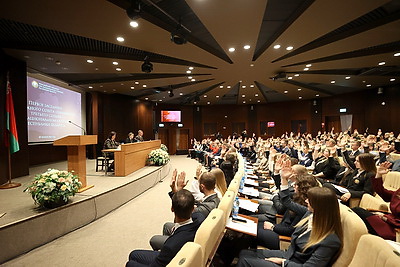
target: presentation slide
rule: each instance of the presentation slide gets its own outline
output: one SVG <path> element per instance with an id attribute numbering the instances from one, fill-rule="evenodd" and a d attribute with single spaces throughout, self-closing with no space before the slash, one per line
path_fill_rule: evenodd
<path id="1" fill-rule="evenodd" d="M 69 135 L 79 135 L 83 134 L 83 130 L 73 124 L 73 123 L 81 127 L 81 93 L 74 91 L 34 78 L 27 76 L 27 112 L 28 134 L 28 143 L 34 143 L 51 142 L 62 137 Z"/>
<path id="2" fill-rule="evenodd" d="M 162 112 L 161 110 L 161 122 L 181 122 L 181 111 L 167 111 L 163 110 Z"/>

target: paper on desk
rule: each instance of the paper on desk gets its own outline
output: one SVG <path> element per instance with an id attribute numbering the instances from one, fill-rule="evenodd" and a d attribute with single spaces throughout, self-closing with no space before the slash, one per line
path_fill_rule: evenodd
<path id="1" fill-rule="evenodd" d="M 256 186 L 258 186 L 258 182 L 254 180 L 246 178 L 245 181 L 244 179 L 245 184 Z"/>
<path id="2" fill-rule="evenodd" d="M 252 196 L 257 197 L 259 196 L 259 194 L 258 190 L 253 188 L 254 187 L 245 187 L 247 186 L 243 187 L 242 191 L 240 192 L 243 194 Z"/>
<path id="3" fill-rule="evenodd" d="M 249 200 L 245 199 L 239 199 L 239 207 L 241 208 L 249 211 L 254 212 L 258 209 L 259 205 L 258 203 L 255 203 Z"/>
<path id="4" fill-rule="evenodd" d="M 256 175 L 252 174 L 247 174 L 247 178 L 258 179 L 258 177 Z"/>
<path id="5" fill-rule="evenodd" d="M 339 192 L 345 194 L 343 193 L 348 193 L 349 191 L 349 190 L 343 187 L 333 184 L 330 185 L 333 185 Z"/>
<path id="6" fill-rule="evenodd" d="M 230 217 L 226 225 L 226 227 L 236 231 L 242 232 L 251 235 L 256 236 L 257 234 L 257 224 L 253 221 L 245 218 L 241 216 L 238 216 L 238 218 L 243 219 L 247 221 L 246 223 L 232 221 L 232 218 Z"/>

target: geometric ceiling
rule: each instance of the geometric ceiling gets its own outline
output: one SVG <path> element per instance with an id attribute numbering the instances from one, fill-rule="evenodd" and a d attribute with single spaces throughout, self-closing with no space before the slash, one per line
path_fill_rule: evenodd
<path id="1" fill-rule="evenodd" d="M 0 46 L 7 54 L 25 61 L 31 70 L 46 74 L 80 87 L 84 90 L 129 95 L 142 100 L 176 104 L 253 104 L 302 99 L 310 99 L 400 84 L 400 0 L 352 0 L 260 0 L 256 1 L 240 0 L 165 0 L 51 1 L 47 0 L 31 1 L 4 1 L 0 13 Z M 154 69 L 149 73 L 142 72 L 142 65 L 146 60 Z M 177 44 L 171 41 L 172 35 L 177 42 L 184 40 L 185 44 Z M 137 27 L 131 27 L 132 18 L 138 23 Z"/>

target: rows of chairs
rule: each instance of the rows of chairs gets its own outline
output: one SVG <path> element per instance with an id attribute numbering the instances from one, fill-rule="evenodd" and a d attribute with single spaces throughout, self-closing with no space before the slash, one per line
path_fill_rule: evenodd
<path id="1" fill-rule="evenodd" d="M 383 266 L 390 267 L 399 266 L 400 258 L 400 254 L 387 242 L 379 237 L 368 234 L 367 228 L 361 219 L 347 206 L 340 204 L 340 210 L 343 233 L 343 248 L 337 260 L 332 266 L 336 267 L 349 266 L 354 267 L 363 266 Z M 239 189 L 241 179 L 244 173 L 244 159 L 238 154 L 239 164 L 239 169 L 220 202 L 218 209 L 213 210 L 199 228 L 196 234 L 194 241 L 186 243 L 170 263 L 168 267 L 210 266 L 213 257 L 225 232 L 225 226 L 230 214 L 234 201 Z M 378 209 L 389 209 L 388 204 L 381 199 L 365 194 L 360 201 L 360 207 L 372 206 Z M 385 178 L 384 185 L 387 188 L 400 188 L 400 173 L 388 173 Z M 290 245 L 290 238 L 286 237 L 286 241 L 281 239 L 281 250 Z"/>

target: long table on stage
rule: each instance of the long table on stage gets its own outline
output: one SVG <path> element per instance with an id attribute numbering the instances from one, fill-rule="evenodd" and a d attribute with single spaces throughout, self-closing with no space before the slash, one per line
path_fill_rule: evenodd
<path id="1" fill-rule="evenodd" d="M 142 168 L 146 165 L 147 157 L 152 150 L 160 148 L 161 144 L 161 140 L 155 140 L 151 141 L 147 141 L 135 143 L 122 144 L 120 149 L 106 149 L 102 152 L 114 152 L 114 162 L 115 176 L 126 176 L 133 172 Z"/>

